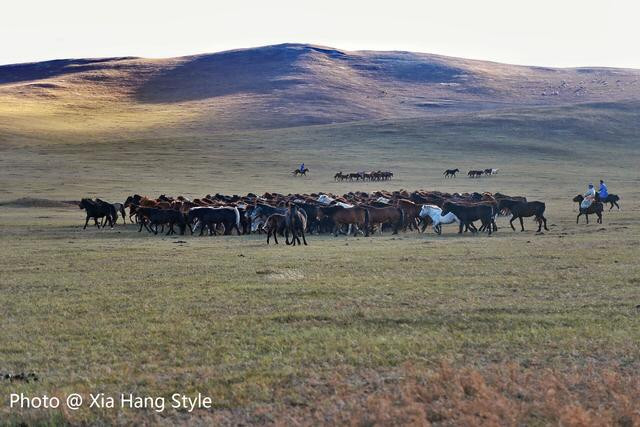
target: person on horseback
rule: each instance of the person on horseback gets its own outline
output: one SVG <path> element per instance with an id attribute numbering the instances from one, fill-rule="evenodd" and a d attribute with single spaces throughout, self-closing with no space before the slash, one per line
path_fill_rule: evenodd
<path id="1" fill-rule="evenodd" d="M 600 180 L 600 185 L 598 195 L 600 200 L 603 201 L 607 199 L 608 195 L 608 189 L 606 185 L 603 180 Z"/>
<path id="2" fill-rule="evenodd" d="M 596 194 L 594 186 L 592 183 L 590 183 L 587 190 L 584 194 L 584 199 L 581 203 L 581 208 L 585 209 L 589 207 L 593 202 L 595 199 Z"/>
<path id="3" fill-rule="evenodd" d="M 300 165 L 299 170 L 301 173 L 304 172 L 305 167 L 304 163 L 300 163 L 302 164 Z"/>

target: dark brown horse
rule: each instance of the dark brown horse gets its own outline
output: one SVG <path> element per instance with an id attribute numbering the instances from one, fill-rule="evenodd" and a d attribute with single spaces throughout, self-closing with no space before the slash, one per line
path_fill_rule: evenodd
<path id="1" fill-rule="evenodd" d="M 281 214 L 271 214 L 267 219 L 265 223 L 262 228 L 267 234 L 267 244 L 269 244 L 270 237 L 273 236 L 276 245 L 277 243 L 278 245 L 277 234 L 284 234 L 286 227 L 286 219 L 285 215 Z"/>
<path id="2" fill-rule="evenodd" d="M 403 211 L 404 217 L 403 231 L 406 231 L 407 227 L 413 230 L 414 228 L 419 230 L 420 217 L 419 215 L 421 207 L 412 201 L 407 199 L 397 199 L 396 206 Z"/>
<path id="3" fill-rule="evenodd" d="M 398 230 L 403 226 L 404 220 L 404 213 L 402 209 L 394 207 L 367 207 L 367 213 L 364 226 L 365 232 L 365 236 L 369 236 L 369 234 L 374 225 L 379 225 L 380 234 L 382 231 L 383 224 L 390 224 L 393 228 L 393 234 L 398 234 Z"/>
<path id="4" fill-rule="evenodd" d="M 515 231 L 513 223 L 514 219 L 519 219 L 521 226 L 521 231 L 525 231 L 522 218 L 534 216 L 539 226 L 537 232 L 541 232 L 542 227 L 548 231 L 546 218 L 544 217 L 545 203 L 537 201 L 528 202 L 524 202 L 505 198 L 500 200 L 498 204 L 498 211 L 507 211 L 511 213 L 512 217 L 510 220 L 510 226 Z"/>
<path id="5" fill-rule="evenodd" d="M 581 215 L 585 215 L 587 224 L 589 223 L 588 216 L 590 214 L 596 214 L 598 218 L 596 222 L 602 224 L 602 214 L 604 207 L 602 203 L 596 195 L 596 200 L 593 201 L 590 206 L 586 208 L 582 208 L 581 204 L 584 199 L 582 195 L 579 194 L 571 200 L 578 203 L 579 213 L 576 219 L 576 223 L 579 223 L 579 218 Z"/>
<path id="6" fill-rule="evenodd" d="M 445 178 L 451 177 L 455 178 L 456 177 L 456 173 L 459 172 L 459 169 L 457 168 L 453 169 L 447 169 L 443 174 Z"/>
<path id="7" fill-rule="evenodd" d="M 285 216 L 285 232 L 286 244 L 295 246 L 296 244 L 300 245 L 300 240 L 299 236 L 301 236 L 305 247 L 307 244 L 304 232 L 307 227 L 307 217 L 304 211 L 299 209 L 295 204 L 289 205 L 289 207 Z M 288 240 L 288 235 L 290 232 L 292 236 L 290 243 Z"/>
<path id="8" fill-rule="evenodd" d="M 344 225 L 354 226 L 356 231 L 354 233 L 358 231 L 358 226 L 362 226 L 366 223 L 367 209 L 362 207 L 357 207 L 347 208 L 337 205 L 339 206 L 318 207 L 317 218 L 320 222 L 326 218 L 330 219 L 334 225 L 333 232 L 334 236 L 338 236 L 338 230 Z"/>

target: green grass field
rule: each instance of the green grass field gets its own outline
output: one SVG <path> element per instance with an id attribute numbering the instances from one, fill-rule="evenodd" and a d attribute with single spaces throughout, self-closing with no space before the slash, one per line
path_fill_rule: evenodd
<path id="1" fill-rule="evenodd" d="M 25 383 L 0 379 L 0 418 L 6 422 L 97 423 L 154 423 L 399 424 L 607 424 L 639 424 L 639 362 L 640 246 L 637 112 L 633 104 L 468 115 L 447 119 L 387 121 L 210 135 L 177 131 L 163 135 L 116 133 L 101 135 L 45 133 L 20 146 L 6 133 L 1 134 L 0 192 L 0 373 L 37 372 L 40 381 Z M 505 218 L 499 220 L 500 231 L 492 236 L 458 236 L 454 227 L 446 226 L 443 235 L 409 233 L 361 238 L 310 236 L 308 247 L 267 246 L 262 236 L 199 237 L 191 236 L 154 237 L 129 225 L 111 230 L 80 229 L 85 215 L 78 208 L 20 199 L 75 200 L 87 195 L 122 201 L 129 193 L 201 196 L 207 193 L 290 192 L 373 190 L 381 189 L 430 189 L 446 191 L 499 191 L 545 201 L 551 231 L 535 235 L 533 221 L 526 222 L 526 233 L 511 231 Z M 19 410 L 8 408 L 8 393 L 67 396 L 71 392 L 168 396 L 176 392 L 211 396 L 215 408 L 188 413 L 174 410 Z M 603 224 L 575 224 L 576 206 L 570 198 L 601 177 L 606 179 L 612 192 L 621 195 L 622 211 L 605 212 Z M 363 169 L 391 169 L 398 178 L 386 183 L 333 183 L 333 172 Z M 501 173 L 490 178 L 443 180 L 441 172 L 448 168 L 499 167 Z M 303 160 L 312 171 L 308 178 L 294 179 L 287 173 Z"/>

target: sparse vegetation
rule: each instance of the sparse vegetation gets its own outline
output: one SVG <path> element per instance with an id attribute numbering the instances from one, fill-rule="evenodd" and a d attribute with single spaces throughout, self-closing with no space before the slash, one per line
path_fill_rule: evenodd
<path id="1" fill-rule="evenodd" d="M 112 103 L 113 87 L 94 97 L 65 98 L 72 94 L 47 86 L 38 89 L 60 97 L 60 106 L 18 96 L 7 104 L 6 85 L 1 85 L 0 126 L 0 373 L 37 372 L 38 382 L 0 380 L 0 419 L 7 423 L 196 423 L 355 424 L 422 424 L 633 425 L 640 422 L 638 401 L 640 268 L 637 262 L 640 238 L 637 167 L 640 129 L 637 105 L 634 101 L 345 123 L 280 129 L 235 131 L 214 126 L 194 107 L 168 102 Z M 262 236 L 164 237 L 138 233 L 133 225 L 108 230 L 82 229 L 84 214 L 69 202 L 85 196 L 121 201 L 130 193 L 199 196 L 210 193 L 349 191 L 382 189 L 436 189 L 446 191 L 499 191 L 545 202 L 550 231 L 535 235 L 533 222 L 524 223 L 529 232 L 514 232 L 500 219 L 501 230 L 491 236 L 459 236 L 447 225 L 442 236 L 411 234 L 365 238 L 308 237 L 308 248 L 268 247 Z M 18 411 L 7 408 L 9 392 L 63 396 L 70 392 L 166 396 L 201 392 L 215 400 L 214 408 L 193 413 L 143 410 Z M 597 178 L 606 178 L 610 191 L 622 196 L 620 211 L 604 212 L 604 224 L 575 225 L 576 205 L 570 199 Z M 394 180 L 386 182 L 334 182 L 335 170 L 394 170 Z M 484 179 L 443 179 L 444 168 L 500 167 L 500 174 Z M 291 178 L 290 170 L 303 160 L 311 170 L 308 177 Z"/>

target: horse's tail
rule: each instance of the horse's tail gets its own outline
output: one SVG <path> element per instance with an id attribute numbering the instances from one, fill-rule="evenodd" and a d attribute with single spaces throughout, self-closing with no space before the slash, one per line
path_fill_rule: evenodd
<path id="1" fill-rule="evenodd" d="M 369 227 L 370 219 L 369 210 L 365 208 L 364 213 L 364 220 L 365 236 L 368 236 L 369 234 Z"/>
<path id="2" fill-rule="evenodd" d="M 236 220 L 236 226 L 239 231 L 240 225 L 240 213 L 238 208 L 236 207 L 234 207 L 235 214 Z"/>

